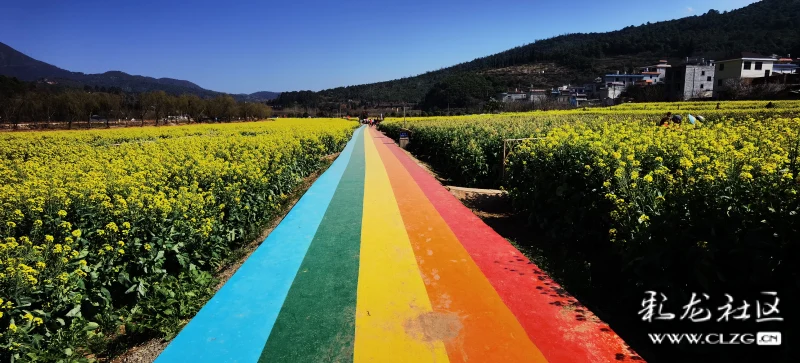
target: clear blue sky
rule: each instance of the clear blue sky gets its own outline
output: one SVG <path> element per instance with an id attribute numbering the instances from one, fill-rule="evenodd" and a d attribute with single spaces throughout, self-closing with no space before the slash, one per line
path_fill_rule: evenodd
<path id="1" fill-rule="evenodd" d="M 722 11 L 743 7 L 755 0 L 682 0 L 662 2 L 619 0 L 612 3 L 594 0 L 549 1 L 533 0 L 504 2 L 464 0 L 348 0 L 339 1 L 305 0 L 271 1 L 202 0 L 179 2 L 174 1 L 60 0 L 0 1 L 0 41 L 35 58 L 68 70 L 91 73 L 119 70 L 132 74 L 190 80 L 205 88 L 223 92 L 244 93 L 266 90 L 272 91 L 315 90 L 401 78 L 467 61 L 540 39 L 566 33 L 612 31 L 626 26 L 702 14 L 713 8 Z"/>

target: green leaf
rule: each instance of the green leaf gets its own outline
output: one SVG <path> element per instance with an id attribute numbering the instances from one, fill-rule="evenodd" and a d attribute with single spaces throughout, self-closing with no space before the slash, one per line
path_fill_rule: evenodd
<path id="1" fill-rule="evenodd" d="M 99 326 L 99 324 L 94 322 L 90 322 L 82 329 L 85 331 L 89 331 L 96 330 Z"/>
<path id="2" fill-rule="evenodd" d="M 131 286 L 125 291 L 125 295 L 126 294 L 133 292 L 138 286 L 138 284 L 135 284 Z"/>
<path id="3" fill-rule="evenodd" d="M 64 351 L 65 355 L 70 356 L 72 356 L 73 352 L 71 348 L 65 348 Z"/>
<path id="4" fill-rule="evenodd" d="M 79 317 L 81 316 L 80 312 L 81 308 L 81 306 L 82 305 L 78 304 L 65 315 L 68 317 Z"/>

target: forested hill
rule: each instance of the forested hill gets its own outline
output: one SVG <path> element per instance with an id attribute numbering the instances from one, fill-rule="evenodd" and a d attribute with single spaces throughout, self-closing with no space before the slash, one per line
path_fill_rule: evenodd
<path id="1" fill-rule="evenodd" d="M 443 69 L 408 78 L 384 82 L 324 90 L 317 93 L 307 92 L 303 95 L 284 94 L 281 98 L 302 104 L 307 102 L 324 107 L 326 102 L 337 103 L 351 100 L 370 105 L 382 103 L 421 102 L 437 82 L 459 78 L 462 73 L 477 73 L 487 79 L 496 90 L 511 87 L 534 85 L 549 86 L 590 81 L 608 71 L 629 70 L 633 67 L 654 64 L 665 57 L 675 64 L 686 56 L 719 59 L 727 54 L 741 51 L 800 56 L 800 0 L 763 0 L 743 8 L 723 13 L 713 10 L 705 14 L 674 20 L 627 27 L 614 32 L 564 35 L 535 42 L 492 55 Z"/>

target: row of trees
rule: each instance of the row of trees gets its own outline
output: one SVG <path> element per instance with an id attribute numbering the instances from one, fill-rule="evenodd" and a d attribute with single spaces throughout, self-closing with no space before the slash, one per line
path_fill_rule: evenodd
<path id="1" fill-rule="evenodd" d="M 144 123 L 144 119 L 155 120 L 156 124 L 167 122 L 170 116 L 180 119 L 190 119 L 196 122 L 227 122 L 235 120 L 254 120 L 268 118 L 271 114 L 271 108 L 264 103 L 238 102 L 228 94 L 206 99 L 190 94 L 177 96 L 168 94 L 163 91 L 156 91 L 137 94 L 115 90 L 108 92 L 99 92 L 59 87 L 40 83 L 22 82 L 14 78 L 0 76 L 0 122 L 17 125 L 24 123 L 31 124 L 36 127 L 45 122 L 66 122 L 71 129 L 73 122 L 83 121 L 104 120 L 108 127 L 110 120 L 136 120 Z"/>
<path id="2" fill-rule="evenodd" d="M 726 79 L 715 91 L 717 94 L 714 99 L 737 100 L 757 100 L 780 99 L 786 98 L 786 92 L 787 88 L 784 84 L 763 82 L 757 84 L 752 82 L 752 79 Z M 623 92 L 622 97 L 637 102 L 648 102 L 679 101 L 684 99 L 683 89 L 677 88 L 671 88 L 666 84 L 658 84 L 654 85 L 642 86 L 633 85 L 629 87 Z M 708 98 L 710 93 L 706 92 L 698 91 L 690 97 L 697 99 Z"/>

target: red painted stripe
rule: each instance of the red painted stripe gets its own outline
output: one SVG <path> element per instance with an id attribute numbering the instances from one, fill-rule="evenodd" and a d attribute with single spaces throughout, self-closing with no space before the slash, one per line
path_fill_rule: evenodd
<path id="1" fill-rule="evenodd" d="M 477 217 L 437 181 L 387 137 L 384 142 L 402 163 L 420 187 L 508 307 L 517 318 L 531 339 L 551 363 L 596 362 L 617 362 L 620 355 L 626 360 L 632 356 L 638 357 L 611 328 L 570 296 L 556 283 L 520 252 Z"/>
<path id="2" fill-rule="evenodd" d="M 434 312 L 427 317 L 437 329 L 445 328 L 448 332 L 442 335 L 450 362 L 480 362 L 549 363 L 527 335 L 523 327 L 476 264 L 436 209 L 427 198 L 407 169 L 385 144 L 385 139 L 376 131 L 370 129 L 370 135 L 381 138 L 375 143 L 391 183 L 408 236 Z"/>

